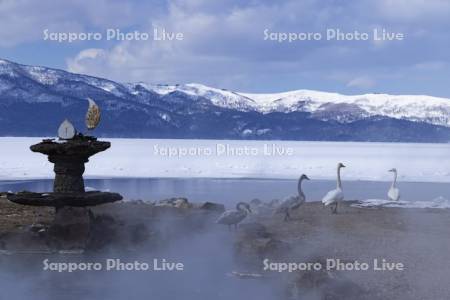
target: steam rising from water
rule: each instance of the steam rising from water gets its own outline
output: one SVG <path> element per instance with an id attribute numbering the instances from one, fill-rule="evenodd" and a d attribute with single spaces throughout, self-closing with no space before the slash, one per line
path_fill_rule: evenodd
<path id="1" fill-rule="evenodd" d="M 34 255 L 18 254 L 10 256 L 0 255 L 1 270 L 0 275 L 0 299 L 20 300 L 31 299 L 35 300 L 72 299 L 181 299 L 189 300 L 206 299 L 278 299 L 275 294 L 276 289 L 266 281 L 244 280 L 229 275 L 232 271 L 239 270 L 234 258 L 233 240 L 236 233 L 214 224 L 209 228 L 193 232 L 187 231 L 175 239 L 170 238 L 169 244 L 160 248 L 153 245 L 141 245 L 135 249 L 119 250 L 114 246 L 97 253 L 77 255 Z M 160 262 L 163 258 L 171 262 L 183 262 L 185 271 L 77 271 L 72 273 L 51 271 L 43 271 L 43 260 L 48 258 L 52 262 L 100 262 L 106 267 L 105 259 L 117 258 L 124 262 L 146 262 L 153 266 L 153 259 L 158 258 Z M 172 226 L 180 226 L 179 222 L 163 218 L 157 224 L 153 224 L 151 230 L 174 230 Z"/>

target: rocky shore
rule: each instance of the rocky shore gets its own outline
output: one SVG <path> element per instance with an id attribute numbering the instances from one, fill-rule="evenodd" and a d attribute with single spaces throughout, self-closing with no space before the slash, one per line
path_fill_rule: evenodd
<path id="1" fill-rule="evenodd" d="M 254 213 L 248 216 L 235 232 L 214 222 L 225 207 L 212 203 L 195 204 L 181 199 L 170 199 L 156 204 L 142 201 L 123 201 L 92 208 L 90 216 L 92 224 L 84 252 L 96 255 L 114 250 L 123 251 L 132 256 L 141 253 L 162 253 L 179 240 L 191 239 L 196 242 L 203 236 L 221 236 L 210 246 L 213 250 L 223 240 L 223 251 L 230 251 L 233 258 L 226 275 L 237 280 L 248 280 L 273 285 L 279 299 L 445 299 L 450 293 L 448 282 L 450 256 L 449 247 L 450 210 L 442 209 L 358 208 L 351 206 L 352 202 L 345 202 L 340 205 L 338 214 L 333 215 L 318 202 L 307 203 L 292 215 L 293 221 L 284 222 L 282 215 L 273 215 L 270 210 L 262 210 L 259 203 L 254 204 Z M 14 204 L 0 197 L 0 250 L 3 255 L 13 256 L 19 253 L 57 253 L 61 245 L 51 230 L 54 214 L 53 209 L 42 207 L 32 207 Z M 361 264 L 369 266 L 366 270 L 360 270 Z M 292 268 L 307 268 L 308 264 L 310 269 L 300 271 Z M 183 253 L 174 251 L 182 258 Z M 291 269 L 279 270 L 287 266 Z"/>

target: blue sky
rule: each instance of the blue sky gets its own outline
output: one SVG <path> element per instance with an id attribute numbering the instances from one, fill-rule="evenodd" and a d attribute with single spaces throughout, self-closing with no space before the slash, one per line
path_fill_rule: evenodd
<path id="1" fill-rule="evenodd" d="M 142 81 L 152 83 L 181 83 L 196 82 L 217 87 L 249 92 L 274 92 L 298 89 L 312 89 L 350 94 L 375 92 L 399 94 L 425 94 L 450 97 L 450 17 L 450 0 L 362 0 L 358 1 L 330 0 L 242 1 L 181 0 L 119 1 L 100 0 L 96 1 L 73 0 L 61 1 L 1 0 L 0 5 L 0 57 L 21 63 L 48 66 L 125 82 Z M 124 32 L 139 31 L 153 35 L 154 28 L 183 33 L 183 41 L 108 41 L 104 40 L 69 42 L 43 41 L 43 30 L 55 33 L 104 32 L 108 29 L 118 29 Z M 375 28 L 405 34 L 402 41 L 373 41 L 372 36 L 366 41 L 339 41 L 331 40 L 283 42 L 264 40 L 264 30 L 271 32 L 317 32 L 323 34 L 330 28 L 348 32 L 372 33 Z"/>

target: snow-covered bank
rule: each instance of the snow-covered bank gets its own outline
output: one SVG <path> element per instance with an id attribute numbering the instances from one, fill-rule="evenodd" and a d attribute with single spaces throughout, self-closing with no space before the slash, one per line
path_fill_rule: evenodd
<path id="1" fill-rule="evenodd" d="M 112 148 L 93 157 L 86 167 L 86 177 L 201 177 L 234 178 L 246 177 L 261 178 L 294 178 L 303 172 L 316 179 L 334 179 L 336 162 L 341 161 L 348 167 L 342 171 L 343 179 L 389 181 L 392 175 L 386 171 L 395 166 L 399 171 L 399 180 L 406 181 L 443 182 L 450 181 L 450 144 L 404 144 L 382 143 L 308 142 L 262 141 L 173 140 L 125 139 L 106 139 L 112 142 Z M 1 137 L 0 142 L 0 180 L 47 178 L 53 178 L 52 166 L 43 155 L 31 152 L 29 146 L 40 141 L 42 138 L 30 137 Z"/>
<path id="2" fill-rule="evenodd" d="M 441 196 L 429 201 L 395 201 L 380 199 L 372 199 L 362 200 L 357 203 L 350 205 L 354 207 L 367 208 L 387 207 L 396 208 L 441 208 L 445 209 L 450 208 L 450 200 L 449 200 Z"/>

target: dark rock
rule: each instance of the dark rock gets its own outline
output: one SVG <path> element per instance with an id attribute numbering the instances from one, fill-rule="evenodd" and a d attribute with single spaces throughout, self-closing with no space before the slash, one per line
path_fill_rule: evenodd
<path id="1" fill-rule="evenodd" d="M 184 209 L 188 208 L 192 208 L 193 206 L 188 200 L 187 198 L 179 197 L 174 197 L 176 198 L 172 198 L 161 200 L 159 201 L 157 205 L 160 206 L 167 206 L 179 208 L 184 208 Z"/>
<path id="2" fill-rule="evenodd" d="M 206 202 L 202 204 L 201 204 L 199 208 L 205 210 L 211 211 L 218 212 L 220 213 L 225 211 L 225 207 L 223 204 L 219 204 L 211 202 Z"/>
<path id="3" fill-rule="evenodd" d="M 264 226 L 258 223 L 249 223 L 240 225 L 240 229 L 235 245 L 236 254 L 243 259 L 259 260 L 265 258 L 279 256 L 290 251 L 290 245 L 287 243 L 275 238 L 268 232 Z"/>
<path id="4" fill-rule="evenodd" d="M 87 249 L 92 250 L 98 250 L 110 245 L 117 241 L 120 228 L 123 224 L 110 215 L 100 214 L 102 215 L 95 215 L 90 212 L 91 228 L 90 226 L 89 238 L 87 244 Z"/>
<path id="5" fill-rule="evenodd" d="M 14 252 L 31 253 L 38 253 L 42 251 L 49 251 L 50 249 L 47 237 L 46 232 L 39 233 L 31 231 L 29 227 L 24 230 L 19 230 L 14 232 L 4 233 L 0 236 L 0 250 L 10 251 Z"/>
<path id="6" fill-rule="evenodd" d="M 145 243 L 149 240 L 150 236 L 149 232 L 150 232 L 146 225 L 142 223 L 141 223 L 133 225 L 129 228 L 130 232 L 130 240 L 133 245 L 136 245 Z"/>
<path id="7" fill-rule="evenodd" d="M 48 226 L 44 225 L 45 224 L 41 224 L 37 223 L 39 224 L 34 224 L 30 225 L 28 229 L 29 229 L 29 231 L 37 233 L 43 232 L 43 231 L 47 230 Z"/>
<path id="8" fill-rule="evenodd" d="M 250 204 L 253 205 L 257 206 L 262 204 L 263 203 L 260 199 L 256 198 L 252 199 L 250 202 Z"/>
<path id="9" fill-rule="evenodd" d="M 288 299 L 322 299 L 330 300 L 347 299 L 349 300 L 366 299 L 367 293 L 364 289 L 355 283 L 339 274 L 322 269 L 323 270 L 315 270 L 299 272 L 288 286 Z M 325 260 L 316 260 L 313 262 L 319 262 L 325 267 Z M 370 299 L 378 299 L 371 296 Z"/>
<path id="10" fill-rule="evenodd" d="M 163 204 L 165 203 L 169 204 L 173 204 L 179 200 L 185 201 L 188 202 L 188 199 L 183 197 L 171 197 L 173 198 L 164 199 L 159 201 L 159 203 Z"/>

